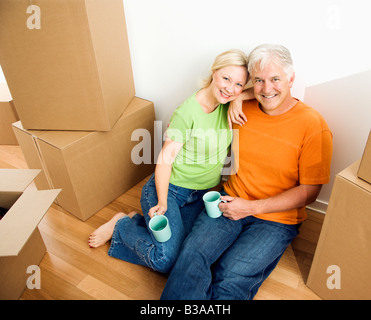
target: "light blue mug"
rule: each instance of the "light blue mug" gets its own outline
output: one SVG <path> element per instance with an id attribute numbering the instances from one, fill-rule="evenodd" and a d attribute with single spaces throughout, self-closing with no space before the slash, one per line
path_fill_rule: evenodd
<path id="1" fill-rule="evenodd" d="M 149 227 L 155 239 L 159 242 L 165 242 L 169 240 L 171 236 L 171 231 L 170 227 L 169 222 L 166 216 L 162 215 L 157 215 L 155 212 L 155 214 L 151 219 L 149 223 Z"/>
<path id="2" fill-rule="evenodd" d="M 219 192 L 215 191 L 209 191 L 203 196 L 203 200 L 205 205 L 206 211 L 209 217 L 213 218 L 217 218 L 221 216 L 222 215 L 222 211 L 220 211 L 219 207 L 219 203 L 222 202 L 226 202 L 220 199 L 221 195 Z"/>

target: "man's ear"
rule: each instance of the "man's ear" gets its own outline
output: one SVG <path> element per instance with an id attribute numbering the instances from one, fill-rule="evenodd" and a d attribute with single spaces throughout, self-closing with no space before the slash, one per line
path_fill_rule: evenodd
<path id="1" fill-rule="evenodd" d="M 295 72 L 293 72 L 291 79 L 289 81 L 289 87 L 292 88 L 293 86 L 293 85 L 295 78 Z"/>

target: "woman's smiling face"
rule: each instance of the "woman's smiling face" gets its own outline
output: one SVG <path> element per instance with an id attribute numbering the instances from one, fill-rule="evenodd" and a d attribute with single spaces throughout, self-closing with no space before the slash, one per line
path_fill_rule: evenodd
<path id="1" fill-rule="evenodd" d="M 245 86 L 247 79 L 247 71 L 246 67 L 242 66 L 228 66 L 213 72 L 213 80 L 211 84 L 213 87 L 214 96 L 219 103 L 225 104 L 237 98 L 237 97 L 243 90 Z"/>

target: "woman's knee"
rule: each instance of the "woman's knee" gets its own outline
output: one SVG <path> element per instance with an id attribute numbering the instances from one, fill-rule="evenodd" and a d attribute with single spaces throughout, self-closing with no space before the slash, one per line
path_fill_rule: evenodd
<path id="1" fill-rule="evenodd" d="M 163 244 L 159 244 L 157 245 L 144 240 L 138 240 L 135 246 L 135 250 L 140 258 L 152 269 L 159 272 L 164 273 L 169 273 L 174 265 L 176 261 L 178 255 L 178 251 L 172 250 L 165 250 Z"/>

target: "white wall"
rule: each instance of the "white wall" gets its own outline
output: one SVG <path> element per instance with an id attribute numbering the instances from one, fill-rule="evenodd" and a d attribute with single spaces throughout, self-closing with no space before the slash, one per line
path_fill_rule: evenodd
<path id="1" fill-rule="evenodd" d="M 3 73 L 1 68 L 1 64 L 0 67 L 0 83 L 5 83 L 6 81 Z"/>
<path id="2" fill-rule="evenodd" d="M 216 54 L 231 48 L 239 48 L 247 52 L 262 43 L 279 43 L 288 47 L 292 54 L 296 72 L 296 81 L 292 92 L 297 98 L 304 100 L 305 88 L 371 69 L 371 47 L 368 34 L 371 29 L 371 22 L 369 18 L 370 6 L 369 0 L 280 0 L 251 1 L 247 0 L 123 0 L 125 8 L 137 95 L 155 102 L 157 120 L 162 120 L 164 129 L 174 109 L 189 95 L 197 89 L 198 80 L 206 74 Z M 351 107 L 359 114 L 352 116 L 353 126 L 361 126 L 360 130 L 352 133 L 352 142 L 336 139 L 342 128 L 341 123 L 345 122 L 350 113 L 325 103 L 318 108 L 331 125 L 336 145 L 333 162 L 336 172 L 345 160 L 360 158 L 371 123 L 371 101 L 370 108 L 358 110 L 356 105 Z M 319 199 L 324 202 L 328 202 L 335 172 L 333 172 L 331 182 L 320 194 Z M 357 84 L 364 90 L 369 90 L 370 81 Z M 333 123 L 332 119 L 339 119 L 339 126 Z"/>
<path id="3" fill-rule="evenodd" d="M 354 162 L 360 159 L 363 153 L 371 127 L 371 91 L 368 87 L 371 77 L 371 70 L 355 74 L 312 86 L 306 88 L 304 101 L 309 105 L 313 105 L 324 117 L 333 134 L 333 155 L 331 167 L 331 182 L 323 187 L 317 200 L 328 202 L 332 188 L 335 179 L 335 175 Z"/>
<path id="4" fill-rule="evenodd" d="M 259 44 L 267 42 L 283 44 L 289 48 L 293 56 L 296 72 L 296 83 L 292 92 L 298 99 L 303 99 L 305 87 L 366 70 L 371 69 L 371 49 L 367 32 L 371 30 L 371 21 L 368 17 L 369 0 L 356 0 L 352 1 L 342 0 L 268 0 L 264 1 L 232 0 L 123 0 L 125 8 L 137 95 L 155 101 L 158 120 L 168 121 L 172 112 L 186 97 L 197 89 L 197 80 L 206 74 L 216 54 L 230 48 L 239 48 L 247 52 Z"/>
<path id="5" fill-rule="evenodd" d="M 198 88 L 198 80 L 205 76 L 217 54 L 231 48 L 239 48 L 247 52 L 262 43 L 279 43 L 288 47 L 293 56 L 296 72 L 296 82 L 293 89 L 293 95 L 303 100 L 306 87 L 371 69 L 371 48 L 368 33 L 371 29 L 371 21 L 368 16 L 370 7 L 369 0 L 267 0 L 263 1 L 233 0 L 123 0 L 125 11 L 137 96 L 151 100 L 155 103 L 157 120 L 162 120 L 164 129 L 174 109 L 188 96 Z M 371 108 L 362 116 L 371 118 Z M 367 83 L 359 83 L 365 90 L 369 90 Z M 365 138 L 361 136 L 360 140 L 362 144 Z"/>

